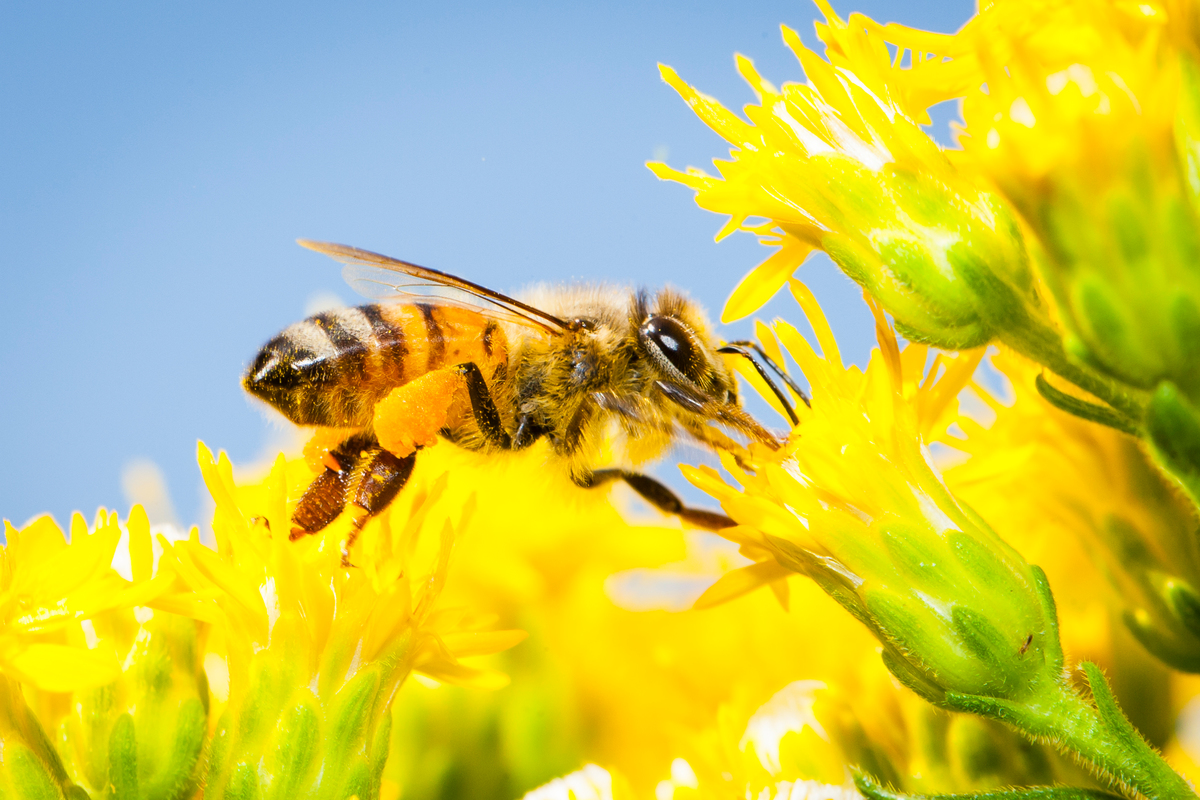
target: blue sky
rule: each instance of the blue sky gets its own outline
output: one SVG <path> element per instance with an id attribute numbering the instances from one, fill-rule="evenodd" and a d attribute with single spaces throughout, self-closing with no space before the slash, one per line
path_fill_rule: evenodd
<path id="1" fill-rule="evenodd" d="M 733 52 L 745 53 L 774 82 L 803 79 L 797 63 L 780 39 L 779 23 L 797 28 L 811 46 L 816 8 L 803 2 L 578 4 L 166 3 L 95 4 L 42 2 L 0 6 L 0 227 L 4 240 L 0 326 L 0 515 L 19 524 L 38 513 L 51 512 L 62 522 L 77 508 L 90 518 L 98 506 L 127 510 L 120 475 L 133 461 L 150 460 L 162 469 L 181 521 L 196 522 L 203 504 L 194 455 L 197 438 L 243 462 L 260 455 L 282 427 L 244 397 L 238 377 L 259 346 L 323 294 L 354 302 L 334 263 L 294 245 L 297 237 L 342 241 L 419 262 L 510 292 L 530 282 L 581 279 L 685 287 L 715 314 L 738 279 L 769 252 L 744 234 L 713 244 L 721 219 L 697 208 L 686 188 L 657 181 L 642 164 L 656 156 L 675 166 L 706 165 L 729 150 L 658 77 L 656 62 L 671 64 L 688 81 L 736 109 L 754 98 L 733 69 Z M 855 287 L 819 258 L 799 273 L 815 288 L 849 356 L 862 361 L 872 343 L 869 319 Z M 956 31 L 975 9 L 965 1 L 835 4 L 835 8 L 940 31 Z M 763 316 L 792 315 L 790 303 L 778 299 Z M 946 108 L 934 127 L 940 140 L 954 108 Z M 730 338 L 750 332 L 742 325 L 721 331 Z"/>

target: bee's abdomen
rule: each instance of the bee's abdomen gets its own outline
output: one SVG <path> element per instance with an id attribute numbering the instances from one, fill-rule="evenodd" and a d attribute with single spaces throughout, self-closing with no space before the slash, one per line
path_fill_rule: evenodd
<path id="1" fill-rule="evenodd" d="M 288 327 L 263 347 L 242 382 L 248 391 L 271 404 L 295 424 L 337 427 L 363 427 L 370 423 L 374 405 L 393 388 L 442 365 L 474 360 L 484 367 L 507 357 L 502 334 L 495 330 L 495 324 L 473 311 L 422 304 L 393 304 L 341 309 L 319 314 Z"/>

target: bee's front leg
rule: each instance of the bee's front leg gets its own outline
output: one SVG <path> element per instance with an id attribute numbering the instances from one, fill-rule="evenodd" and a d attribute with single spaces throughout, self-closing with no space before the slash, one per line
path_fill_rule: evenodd
<path id="1" fill-rule="evenodd" d="M 697 527 L 707 530 L 714 531 L 735 526 L 737 523 L 725 515 L 702 509 L 688 507 L 666 486 L 655 479 L 640 473 L 619 469 L 604 469 L 597 470 L 582 478 L 576 478 L 575 482 L 582 487 L 591 488 L 604 485 L 614 480 L 622 480 L 643 498 L 664 513 L 675 515 Z"/>

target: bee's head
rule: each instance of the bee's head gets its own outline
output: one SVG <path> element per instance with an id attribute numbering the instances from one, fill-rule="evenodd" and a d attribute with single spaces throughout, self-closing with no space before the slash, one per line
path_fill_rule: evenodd
<path id="1" fill-rule="evenodd" d="M 730 405 L 737 405 L 737 387 L 733 375 L 717 352 L 715 342 L 703 310 L 690 299 L 671 289 L 663 289 L 652 299 L 642 291 L 636 296 L 632 311 L 632 323 L 637 332 L 638 344 L 648 363 L 663 382 L 679 385 L 702 396 L 707 400 Z"/>
<path id="2" fill-rule="evenodd" d="M 631 310 L 633 327 L 637 332 L 637 343 L 647 365 L 655 373 L 654 390 L 660 392 L 670 406 L 678 409 L 680 421 L 694 432 L 711 422 L 730 427 L 773 448 L 779 447 L 779 440 L 738 406 L 737 387 L 734 375 L 722 357 L 704 314 L 698 305 L 675 291 L 664 289 L 651 300 L 644 292 L 638 294 Z"/>

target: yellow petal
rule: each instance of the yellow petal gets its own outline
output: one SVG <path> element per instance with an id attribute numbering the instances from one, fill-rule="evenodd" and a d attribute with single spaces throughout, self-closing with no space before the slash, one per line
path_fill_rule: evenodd
<path id="1" fill-rule="evenodd" d="M 442 634 L 440 637 L 451 654 L 457 658 L 490 654 L 509 649 L 527 638 L 528 634 L 522 630 L 502 630 L 498 631 L 459 632 Z"/>
<path id="2" fill-rule="evenodd" d="M 771 583 L 787 577 L 790 572 L 773 559 L 771 559 L 727 572 L 711 586 L 695 601 L 693 608 L 698 609 L 710 608 L 730 601 Z"/>
<path id="3" fill-rule="evenodd" d="M 7 668 L 22 681 L 48 692 L 67 692 L 104 685 L 113 681 L 120 675 L 120 664 L 112 653 L 52 643 L 34 643 L 18 649 L 7 658 Z"/>
<path id="4" fill-rule="evenodd" d="M 773 254 L 748 273 L 733 291 L 726 304 L 721 316 L 722 323 L 733 322 L 752 314 L 768 302 L 782 287 L 813 250 L 813 246 L 788 235 L 783 239 L 779 251 Z"/>

